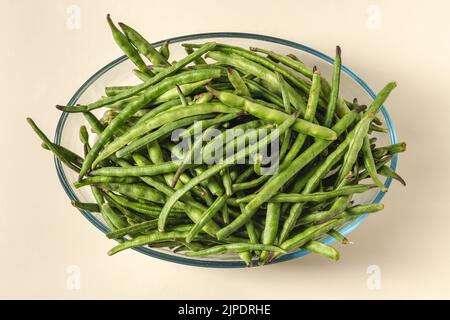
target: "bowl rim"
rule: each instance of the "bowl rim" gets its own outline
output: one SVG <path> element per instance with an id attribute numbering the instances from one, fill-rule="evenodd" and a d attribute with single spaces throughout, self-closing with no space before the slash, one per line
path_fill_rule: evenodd
<path id="1" fill-rule="evenodd" d="M 266 35 L 248 33 L 232 32 L 213 32 L 209 33 L 201 33 L 179 36 L 151 43 L 154 47 L 160 47 L 166 40 L 173 44 L 185 41 L 215 38 L 226 38 L 251 39 L 275 43 L 306 52 L 320 59 L 332 64 L 334 60 L 329 56 L 321 52 L 304 45 L 288 40 Z M 163 260 L 180 264 L 200 267 L 221 268 L 234 268 L 245 267 L 244 263 L 240 261 L 222 261 L 202 260 L 194 259 L 166 253 L 146 247 L 137 247 L 132 249 L 149 256 Z M 68 105 L 74 105 L 79 98 L 89 86 L 105 73 L 119 64 L 128 59 L 125 54 L 104 66 L 87 79 L 69 100 Z M 66 176 L 61 162 L 58 158 L 54 157 L 54 161 L 58 177 L 68 197 L 72 200 L 78 201 L 79 200 L 74 191 Z M 377 96 L 366 82 L 347 66 L 342 65 L 342 70 L 363 88 L 373 100 Z M 390 138 L 392 143 L 397 143 L 397 135 L 391 117 L 383 104 L 381 111 L 384 117 Z M 65 123 L 70 113 L 63 112 L 59 119 L 54 138 L 55 143 L 60 144 Z M 301 249 L 282 256 L 270 263 L 272 264 L 295 259 L 309 254 L 311 252 Z M 101 231 L 105 234 L 109 231 L 91 212 L 79 209 L 82 215 Z M 344 235 L 346 235 L 355 229 L 367 218 L 367 214 L 365 214 L 339 230 Z M 372 203 L 379 203 L 386 193 L 380 191 L 375 198 Z M 396 154 L 392 159 L 390 165 L 395 172 L 397 166 L 398 158 Z M 327 237 L 320 241 L 326 244 L 331 244 L 337 240 L 331 237 Z M 392 182 L 392 178 L 387 178 L 384 185 L 388 188 Z M 256 260 L 253 260 L 253 266 L 258 266 Z"/>

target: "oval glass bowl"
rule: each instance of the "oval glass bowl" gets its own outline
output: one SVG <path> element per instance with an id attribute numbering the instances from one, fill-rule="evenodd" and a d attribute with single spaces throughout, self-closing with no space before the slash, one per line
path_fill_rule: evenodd
<path id="1" fill-rule="evenodd" d="M 247 48 L 251 46 L 264 48 L 283 54 L 295 54 L 308 66 L 316 65 L 322 74 L 330 80 L 331 76 L 333 59 L 322 53 L 303 45 L 290 41 L 272 37 L 253 34 L 239 33 L 205 33 L 178 37 L 170 39 L 171 60 L 177 60 L 186 55 L 180 43 L 187 42 L 201 43 L 209 41 L 241 46 Z M 99 70 L 81 86 L 67 104 L 71 105 L 88 103 L 99 99 L 104 93 L 104 87 L 114 85 L 130 85 L 139 82 L 131 71 L 135 66 L 123 55 Z M 167 249 L 155 249 L 147 247 L 139 247 L 134 250 L 147 255 L 164 260 L 187 265 L 224 268 L 231 267 L 244 267 L 243 262 L 236 256 L 221 255 L 204 258 L 190 258 L 178 253 L 174 253 Z M 55 143 L 65 146 L 82 154 L 82 148 L 78 138 L 78 131 L 80 126 L 86 123 L 82 115 L 75 113 L 63 113 L 59 120 L 55 136 Z M 340 93 L 346 99 L 358 98 L 359 103 L 369 105 L 376 95 L 362 79 L 346 66 L 342 66 Z M 77 175 L 59 162 L 55 157 L 55 164 L 58 176 L 64 189 L 71 200 L 87 202 L 95 202 L 89 188 L 74 189 L 72 183 L 77 180 Z M 388 130 L 388 134 L 378 135 L 378 145 L 383 145 L 397 142 L 396 135 L 393 124 L 386 109 L 383 107 L 379 116 L 384 123 Z M 355 203 L 364 203 L 379 202 L 385 194 L 374 189 L 369 192 L 354 198 Z M 99 214 L 81 210 L 82 214 L 103 233 L 107 233 L 109 230 Z M 280 257 L 271 263 L 276 263 L 302 257 L 310 252 L 304 250 L 298 250 Z M 346 235 L 362 223 L 366 216 L 365 214 L 339 230 Z M 326 237 L 320 240 L 327 244 L 334 243 L 334 238 Z M 394 157 L 389 165 L 395 170 L 398 157 Z M 154 47 L 160 47 L 164 41 L 155 42 Z M 388 188 L 392 179 L 386 179 L 385 184 Z"/>

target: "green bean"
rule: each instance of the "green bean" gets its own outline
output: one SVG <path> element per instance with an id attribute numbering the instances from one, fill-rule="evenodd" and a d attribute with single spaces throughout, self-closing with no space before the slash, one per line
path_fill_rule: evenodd
<path id="1" fill-rule="evenodd" d="M 148 185 L 162 192 L 166 195 L 170 195 L 173 190 L 165 185 L 165 184 L 149 176 L 139 176 L 138 178 L 143 182 Z M 138 166 L 151 164 L 144 156 L 137 154 L 133 154 L 132 157 Z M 118 164 L 120 166 L 125 168 L 129 168 L 133 167 L 131 164 L 126 161 L 122 159 L 114 159 L 113 157 L 114 162 Z"/>
<path id="2" fill-rule="evenodd" d="M 247 59 L 240 55 L 232 53 L 227 53 L 216 51 L 210 51 L 206 56 L 211 58 L 215 60 L 243 70 L 247 73 L 253 74 L 259 78 L 266 80 L 270 85 L 273 90 L 279 91 L 280 89 L 279 84 L 274 73 L 266 68 L 260 64 Z M 290 101 L 294 106 L 298 110 L 304 112 L 305 104 L 302 98 L 293 88 L 289 86 L 288 92 Z M 284 76 L 286 75 L 285 70 L 276 69 Z"/>
<path id="3" fill-rule="evenodd" d="M 114 227 L 113 230 L 128 227 L 129 225 L 123 217 L 117 214 L 109 204 L 103 204 L 101 207 L 101 211 L 104 216 L 106 216 L 111 223 Z"/>
<path id="4" fill-rule="evenodd" d="M 226 195 L 230 197 L 233 193 L 232 180 L 230 174 L 229 168 L 227 168 L 223 171 L 222 176 L 222 183 L 224 187 Z"/>
<path id="5" fill-rule="evenodd" d="M 73 206 L 81 210 L 83 210 L 91 212 L 100 212 L 100 208 L 98 204 L 94 203 L 83 203 L 78 201 L 72 200 L 71 203 Z"/>
<path id="6" fill-rule="evenodd" d="M 194 103 L 198 104 L 210 102 L 213 98 L 213 95 L 211 93 L 207 92 L 204 92 L 199 94 L 194 97 Z"/>
<path id="7" fill-rule="evenodd" d="M 123 158 L 129 156 L 134 152 L 142 148 L 146 145 L 170 133 L 174 130 L 178 128 L 184 127 L 194 122 L 206 119 L 210 117 L 208 114 L 204 115 L 200 114 L 200 115 L 189 117 L 183 118 L 179 120 L 167 123 L 162 126 L 157 130 L 149 133 L 134 141 L 116 152 L 116 156 L 119 158 Z"/>
<path id="8" fill-rule="evenodd" d="M 240 110 L 229 107 L 221 103 L 215 102 L 216 103 L 198 104 L 192 105 L 187 108 L 183 107 L 179 108 L 173 108 L 166 112 L 159 114 L 156 116 L 136 125 L 129 129 L 126 133 L 119 137 L 118 137 L 104 148 L 92 165 L 93 167 L 101 161 L 105 159 L 124 146 L 140 137 L 151 130 L 157 128 L 166 123 L 195 115 L 205 114 L 209 114 L 217 112 L 228 113 L 235 113 Z"/>
<path id="9" fill-rule="evenodd" d="M 258 176 L 262 175 L 262 169 L 261 171 L 262 161 L 262 155 L 260 154 L 256 154 L 253 159 L 254 163 L 253 166 L 255 174 L 260 175 Z M 287 132 L 289 132 L 288 130 Z M 283 142 L 285 142 L 284 140 Z M 281 152 L 280 153 L 281 155 Z"/>
<path id="10" fill-rule="evenodd" d="M 218 196 L 218 197 L 223 195 L 225 191 L 224 190 L 221 184 L 216 180 L 214 176 L 207 179 L 209 180 L 204 181 L 205 185 L 204 185 L 213 195 Z M 203 167 L 196 167 L 194 169 L 197 175 L 199 175 L 203 173 L 203 172 L 207 170 Z"/>
<path id="11" fill-rule="evenodd" d="M 131 90 L 122 93 L 112 97 L 103 98 L 93 103 L 83 106 L 66 106 L 68 107 L 57 106 L 64 111 L 79 112 L 83 112 L 99 108 L 136 95 L 137 93 L 146 89 L 158 83 L 182 68 L 191 62 L 198 57 L 202 55 L 206 52 L 214 48 L 215 43 L 211 43 L 207 43 L 203 46 L 191 54 L 182 59 L 175 64 L 169 67 L 163 72 L 159 73 L 150 79 L 150 80 L 136 86 Z"/>
<path id="12" fill-rule="evenodd" d="M 339 196 L 335 201 L 329 210 L 318 212 L 316 212 L 306 215 L 299 220 L 300 224 L 307 224 L 320 222 L 325 221 L 334 217 L 340 214 L 346 210 L 349 200 L 349 196 Z"/>
<path id="13" fill-rule="evenodd" d="M 298 59 L 294 58 L 296 56 L 290 55 L 284 56 L 271 51 L 266 50 L 254 47 L 250 47 L 251 51 L 263 53 L 272 58 L 291 68 L 309 78 L 312 78 L 313 74 L 313 71 L 300 61 Z"/>
<path id="14" fill-rule="evenodd" d="M 109 87 L 105 87 L 105 94 L 108 96 L 113 96 L 118 94 L 121 92 L 129 90 L 133 88 L 135 86 L 107 86 Z M 140 95 L 142 93 L 141 91 Z"/>
<path id="15" fill-rule="evenodd" d="M 264 186 L 255 198 L 246 205 L 244 213 L 242 214 L 230 224 L 220 230 L 217 234 L 218 239 L 224 239 L 239 228 L 252 217 L 258 208 L 269 199 L 291 178 L 299 171 L 327 148 L 332 141 L 318 140 L 300 155 L 284 170 L 273 176 Z M 355 120 L 357 113 L 351 112 L 342 118 L 333 128 L 334 132 L 339 135 Z"/>
<path id="16" fill-rule="evenodd" d="M 336 261 L 338 260 L 340 255 L 338 251 L 332 247 L 317 241 L 308 241 L 303 247 L 303 249 L 319 254 Z"/>
<path id="17" fill-rule="evenodd" d="M 188 104 L 188 103 L 184 94 L 180 86 L 177 85 L 176 88 L 176 92 L 177 90 L 178 95 L 183 106 L 187 106 Z"/>
<path id="18" fill-rule="evenodd" d="M 237 71 L 231 68 L 228 68 L 227 71 L 228 79 L 235 89 L 235 93 L 238 95 L 245 96 L 250 96 L 250 93 L 244 81 L 241 77 Z"/>
<path id="19" fill-rule="evenodd" d="M 111 29 L 113 37 L 116 43 L 133 63 L 138 67 L 140 71 L 146 72 L 148 71 L 146 65 L 140 56 L 137 50 L 133 46 L 125 35 L 121 33 L 117 27 L 114 24 L 109 14 L 107 16 L 107 21 Z"/>
<path id="20" fill-rule="evenodd" d="M 90 112 L 84 112 L 83 114 L 85 118 L 88 122 L 92 129 L 95 133 L 100 134 L 104 129 L 104 127 L 98 119 Z"/>
<path id="21" fill-rule="evenodd" d="M 143 122 L 147 121 L 151 118 L 173 108 L 183 107 L 179 98 L 174 98 L 176 99 L 170 100 L 168 101 L 158 105 L 141 117 L 135 124 L 135 125 L 139 125 Z M 187 98 L 188 101 L 192 98 L 188 97 Z"/>
<path id="22" fill-rule="evenodd" d="M 308 242 L 319 237 L 334 228 L 341 225 L 350 219 L 346 217 L 342 217 L 344 218 L 334 219 L 321 224 L 308 227 L 288 240 L 286 240 L 279 246 L 287 251 L 293 250 L 293 249 L 304 246 Z"/>
<path id="23" fill-rule="evenodd" d="M 153 77 L 146 72 L 143 72 L 137 69 L 133 69 L 133 73 L 142 81 L 144 82 L 149 80 Z"/>
<path id="24" fill-rule="evenodd" d="M 170 56 L 169 43 L 169 41 L 164 41 L 164 42 L 160 48 L 160 49 L 159 53 L 166 59 L 168 60 Z"/>
<path id="25" fill-rule="evenodd" d="M 338 45 L 336 48 L 336 53 L 334 62 L 333 66 L 332 85 L 329 99 L 324 122 L 324 126 L 329 127 L 331 126 L 335 113 L 337 98 L 338 100 L 339 92 L 340 77 L 341 69 L 341 50 Z"/>
<path id="26" fill-rule="evenodd" d="M 227 203 L 225 203 L 224 207 L 222 209 L 222 219 L 224 224 L 228 224 L 230 221 L 230 215 Z"/>
<path id="27" fill-rule="evenodd" d="M 165 222 L 169 214 L 172 207 L 179 198 L 193 187 L 205 180 L 213 176 L 222 170 L 230 166 L 235 162 L 245 157 L 259 146 L 263 146 L 278 138 L 279 134 L 284 133 L 293 123 L 296 119 L 296 117 L 292 117 L 288 119 L 279 127 L 277 132 L 271 133 L 259 141 L 259 143 L 253 145 L 248 148 L 241 150 L 231 157 L 224 160 L 224 163 L 218 164 L 211 167 L 201 174 L 192 179 L 182 188 L 176 191 L 173 196 L 167 199 L 167 201 L 160 215 L 158 226 L 159 231 L 164 231 Z"/>
<path id="28" fill-rule="evenodd" d="M 250 243 L 259 243 L 259 240 L 260 236 L 257 231 L 255 225 L 252 220 L 249 220 L 245 225 L 246 232 L 250 241 Z M 234 218 L 235 218 L 240 215 L 238 214 L 240 213 L 231 212 Z M 240 204 L 239 207 L 241 213 L 241 215 L 244 209 L 244 206 Z M 243 196 L 242 192 L 238 191 L 237 194 L 238 198 Z M 246 255 L 244 255 L 240 257 L 245 261 Z M 258 251 L 254 254 L 258 255 L 261 253 Z M 250 255 L 250 251 L 248 251 L 249 256 Z"/>
<path id="29" fill-rule="evenodd" d="M 386 128 L 380 127 L 373 124 L 371 124 L 369 128 L 369 133 L 375 132 L 386 133 L 388 132 L 388 129 Z"/>
<path id="30" fill-rule="evenodd" d="M 390 177 L 398 181 L 404 186 L 406 186 L 406 184 L 405 180 L 390 167 L 386 165 L 383 165 L 379 170 L 379 174 L 380 174 L 386 177 Z"/>
<path id="31" fill-rule="evenodd" d="M 163 103 L 174 99 L 179 97 L 182 105 L 185 106 L 188 104 L 187 96 L 191 94 L 191 93 L 209 83 L 212 79 L 207 79 L 198 81 L 181 85 L 176 85 L 174 88 L 167 91 L 154 100 L 153 103 L 156 104 Z M 183 98 L 181 100 L 180 93 L 177 88 L 177 87 L 181 90 L 181 95 Z M 209 69 L 212 70 L 214 69 Z"/>
<path id="32" fill-rule="evenodd" d="M 357 185 L 346 186 L 335 190 L 305 194 L 293 194 L 279 193 L 274 196 L 267 201 L 270 203 L 286 203 L 309 202 L 320 202 L 340 196 L 357 194 L 358 193 L 363 193 L 377 186 L 375 185 L 369 185 L 359 184 Z M 239 203 L 248 203 L 257 196 L 252 194 L 244 198 L 241 198 L 236 201 Z"/>
<path id="33" fill-rule="evenodd" d="M 100 206 L 104 203 L 105 203 L 104 197 L 101 191 L 96 187 L 95 186 L 91 186 L 91 190 L 94 197 L 98 205 Z"/>
<path id="34" fill-rule="evenodd" d="M 168 66 L 170 65 L 167 60 L 167 57 L 161 54 L 143 37 L 135 30 L 127 25 L 123 23 L 118 23 L 121 28 L 128 39 L 137 49 L 140 53 L 146 57 L 149 61 L 155 65 L 159 65 Z"/>
<path id="35" fill-rule="evenodd" d="M 238 183 L 233 184 L 233 186 L 232 186 L 234 191 L 238 191 L 250 189 L 256 187 L 267 180 L 270 176 L 268 175 L 261 175 L 263 176 L 259 176 L 259 177 L 249 181 Z"/>
<path id="36" fill-rule="evenodd" d="M 194 63 L 194 64 L 203 66 L 203 65 L 207 66 L 207 62 L 201 57 L 198 58 L 193 61 Z M 193 49 L 188 47 L 184 47 L 185 50 L 187 54 L 191 54 L 195 51 Z"/>
<path id="37" fill-rule="evenodd" d="M 275 94 L 270 91 L 262 86 L 258 83 L 252 80 L 246 79 L 245 78 L 245 83 L 248 87 L 250 91 L 253 95 L 260 96 L 276 105 L 277 107 L 281 107 L 283 106 L 283 102 L 278 95 Z"/>
<path id="38" fill-rule="evenodd" d="M 354 136 L 350 143 L 346 154 L 345 154 L 342 166 L 339 172 L 339 175 L 335 183 L 338 184 L 345 179 L 345 178 L 351 171 L 351 169 L 357 160 L 360 149 L 361 150 L 364 140 L 367 135 L 369 126 L 374 117 L 373 114 L 368 117 L 364 118 L 359 122 L 355 128 Z"/>
<path id="39" fill-rule="evenodd" d="M 184 239 L 189 231 L 172 231 L 164 233 L 160 233 L 156 231 L 148 234 L 142 235 L 130 240 L 128 240 L 116 246 L 107 252 L 110 256 L 126 249 L 132 248 L 153 243 L 155 242 L 171 240 Z"/>
<path id="40" fill-rule="evenodd" d="M 146 221 L 148 221 L 148 217 L 145 216 L 136 212 L 132 211 L 125 207 L 117 203 L 111 198 L 107 195 L 105 195 L 106 198 L 110 205 L 120 211 L 120 212 L 126 219 L 128 223 L 128 224 L 133 225 Z M 130 235 L 135 237 L 135 234 Z"/>
<path id="41" fill-rule="evenodd" d="M 245 181 L 252 175 L 254 171 L 252 167 L 249 167 L 243 171 L 235 180 L 235 184 L 241 183 Z"/>
<path id="42" fill-rule="evenodd" d="M 196 235 L 201 231 L 205 224 L 211 220 L 217 213 L 218 211 L 222 209 L 225 204 L 228 197 L 227 195 L 223 195 L 219 197 L 214 201 L 214 202 L 206 211 L 202 213 L 202 217 L 196 222 L 194 226 L 189 232 L 186 238 L 186 242 L 189 243 L 193 240 Z"/>
<path id="43" fill-rule="evenodd" d="M 262 234 L 261 241 L 263 244 L 270 245 L 274 244 L 278 232 L 278 228 L 280 217 L 281 210 L 281 205 L 276 203 L 268 203 L 264 230 Z M 269 258 L 270 251 L 262 251 L 259 260 L 259 265 L 264 265 Z"/>
<path id="44" fill-rule="evenodd" d="M 138 224 L 132 225 L 124 228 L 118 229 L 117 229 L 106 234 L 106 236 L 110 239 L 114 239 L 121 238 L 127 235 L 146 231 L 153 229 L 157 226 L 157 220 L 151 220 L 149 221 L 145 221 Z"/>
<path id="45" fill-rule="evenodd" d="M 329 231 L 328 232 L 327 234 L 343 244 L 351 244 L 352 242 L 347 239 L 349 238 L 346 237 L 338 231 L 334 229 L 333 229 Z"/>
<path id="46" fill-rule="evenodd" d="M 225 104 L 235 108 L 239 108 L 259 118 L 269 122 L 274 122 L 280 124 L 290 116 L 283 112 L 277 110 L 273 110 L 228 92 L 219 92 L 209 87 L 209 91 L 210 91 Z M 335 140 L 337 137 L 336 133 L 332 130 L 298 118 L 292 128 L 292 129 L 300 133 L 303 133 L 320 139 L 329 140 Z"/>
<path id="47" fill-rule="evenodd" d="M 309 121 L 313 121 L 315 117 L 321 87 L 320 76 L 315 67 L 314 67 L 313 71 L 312 82 L 308 100 L 304 116 L 304 120 Z M 293 143 L 289 151 L 286 156 L 281 165 L 281 170 L 289 165 L 292 160 L 296 157 L 302 148 L 306 139 L 306 135 L 302 134 L 298 134 Z"/>
<path id="48" fill-rule="evenodd" d="M 161 208 L 156 206 L 129 200 L 125 197 L 116 195 L 110 192 L 107 192 L 108 197 L 110 197 L 115 202 L 123 206 L 150 218 L 157 218 L 159 215 Z"/>
<path id="49" fill-rule="evenodd" d="M 201 256 L 205 256 L 217 254 L 232 253 L 237 253 L 254 250 L 263 250 L 273 252 L 286 253 L 284 250 L 272 245 L 257 244 L 243 243 L 235 243 L 229 244 L 221 245 L 202 250 L 196 251 L 186 252 L 186 255 L 192 257 Z"/>
<path id="50" fill-rule="evenodd" d="M 100 188 L 115 192 L 121 193 L 122 194 L 133 198 L 142 199 L 153 202 L 157 203 L 161 203 L 161 204 L 165 202 L 165 198 L 163 194 L 157 190 L 152 188 L 141 185 L 135 184 L 111 183 L 99 183 L 95 185 Z"/>
<path id="51" fill-rule="evenodd" d="M 79 181 L 74 182 L 73 184 L 75 188 L 80 188 L 84 186 L 101 183 L 135 183 L 140 180 L 139 179 L 134 177 L 119 177 L 99 176 L 92 176 L 94 177 L 89 177 Z"/>
<path id="52" fill-rule="evenodd" d="M 109 229 L 110 230 L 116 230 L 117 228 L 112 222 L 106 213 L 106 211 L 103 207 L 103 204 L 100 208 L 100 212 L 103 219 L 106 225 Z"/>
<path id="53" fill-rule="evenodd" d="M 392 155 L 406 151 L 406 143 L 404 142 L 400 142 L 402 143 L 398 143 L 387 146 L 374 149 L 372 153 L 375 158 L 380 158 L 386 155 Z"/>
<path id="54" fill-rule="evenodd" d="M 336 103 L 336 112 L 339 117 L 343 116 L 350 111 L 350 109 L 347 105 L 345 101 L 342 97 L 338 97 Z M 321 80 L 321 85 L 322 83 L 321 90 L 321 97 L 325 99 L 325 100 L 328 99 L 331 93 L 331 86 L 327 80 L 326 78 L 322 77 Z M 325 101 L 321 101 L 323 106 L 326 107 L 327 105 Z"/>
<path id="55" fill-rule="evenodd" d="M 175 172 L 178 167 L 178 162 L 169 161 L 159 164 L 154 164 L 142 166 L 136 166 L 123 168 L 119 167 L 104 167 L 91 171 L 91 176 L 99 176 L 122 177 L 128 177 L 135 176 L 133 177 L 146 176 L 153 176 L 168 173 Z"/>
<path id="56" fill-rule="evenodd" d="M 201 119 L 202 129 L 206 128 L 223 123 L 225 122 L 225 123 L 238 117 L 238 116 L 244 114 L 241 112 L 237 112 L 239 113 L 233 113 L 222 115 L 212 118 L 208 117 L 204 117 L 205 119 Z M 195 129 L 198 124 L 194 123 L 188 128 L 187 128 L 185 132 L 184 132 L 179 136 L 182 138 L 186 138 L 191 136 L 195 134 Z M 200 102 L 197 103 L 200 104 Z"/>
<path id="57" fill-rule="evenodd" d="M 80 128 L 79 133 L 79 137 L 80 141 L 84 144 L 89 144 L 89 134 L 88 134 L 86 126 L 82 125 Z"/>
<path id="58" fill-rule="evenodd" d="M 375 163 L 370 146 L 370 144 L 368 136 L 366 136 L 363 141 L 362 152 L 363 150 L 364 165 L 367 171 L 371 178 L 378 187 L 379 187 L 381 191 L 386 192 L 387 192 L 387 189 L 381 180 L 378 178 L 377 171 Z"/>
<path id="59" fill-rule="evenodd" d="M 30 125 L 35 133 L 39 136 L 42 141 L 55 156 L 60 160 L 68 167 L 76 172 L 80 172 L 80 168 L 74 164 L 68 159 L 64 153 L 62 153 L 60 148 L 57 148 L 39 128 L 31 118 L 27 118 L 27 121 Z"/>
<path id="60" fill-rule="evenodd" d="M 356 216 L 364 214 L 377 212 L 382 210 L 384 209 L 384 205 L 380 203 L 373 203 L 371 204 L 354 206 L 354 207 L 347 208 L 345 212 L 347 216 Z"/>
<path id="61" fill-rule="evenodd" d="M 54 144 L 53 142 L 53 148 L 57 149 L 58 151 L 65 160 L 73 164 L 74 166 L 81 167 L 83 160 L 83 158 L 77 154 L 66 148 L 60 145 Z M 50 149 L 44 141 L 41 145 L 45 150 L 49 150 L 50 152 Z"/>

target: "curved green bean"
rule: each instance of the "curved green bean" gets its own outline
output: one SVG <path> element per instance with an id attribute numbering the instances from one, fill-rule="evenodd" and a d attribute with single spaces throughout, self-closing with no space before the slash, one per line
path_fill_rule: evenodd
<path id="1" fill-rule="evenodd" d="M 249 251 L 254 250 L 262 250 L 266 251 L 282 253 L 286 253 L 286 251 L 276 246 L 270 245 L 259 244 L 243 243 L 234 243 L 232 244 L 228 244 L 216 246 L 203 250 L 186 252 L 186 255 L 191 257 L 200 256 L 205 256 L 217 254 L 232 253 L 237 253 Z"/>

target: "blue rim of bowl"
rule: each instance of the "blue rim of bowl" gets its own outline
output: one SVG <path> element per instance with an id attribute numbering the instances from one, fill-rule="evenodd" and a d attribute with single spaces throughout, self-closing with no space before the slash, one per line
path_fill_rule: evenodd
<path id="1" fill-rule="evenodd" d="M 334 60 L 330 57 L 316 50 L 301 44 L 291 41 L 270 36 L 246 33 L 228 32 L 216 32 L 212 33 L 204 33 L 181 36 L 159 41 L 152 44 L 156 47 L 160 47 L 166 40 L 173 44 L 185 41 L 197 40 L 215 38 L 231 38 L 252 39 L 274 43 L 294 48 L 308 53 L 332 64 Z M 134 250 L 149 256 L 163 260 L 185 265 L 216 268 L 234 268 L 245 267 L 245 263 L 238 261 L 222 261 L 200 260 L 192 259 L 173 255 L 150 249 L 146 247 L 136 247 Z M 126 60 L 127 56 L 121 56 L 99 70 L 86 81 L 76 92 L 67 104 L 74 105 L 87 88 L 106 72 Z M 66 193 L 71 200 L 79 200 L 66 177 L 60 160 L 55 157 L 54 160 L 59 179 Z M 374 99 L 376 95 L 374 91 L 354 72 L 346 66 L 342 66 L 342 71 L 348 75 L 355 81 Z M 385 119 L 389 134 L 392 143 L 397 143 L 397 136 L 390 116 L 384 105 L 381 110 Z M 96 219 L 92 213 L 84 210 L 79 210 L 85 218 L 105 234 L 110 230 Z M 298 250 L 282 256 L 272 262 L 272 264 L 295 259 L 311 253 L 306 250 Z M 66 120 L 69 114 L 63 112 L 58 122 L 54 142 L 58 144 L 61 142 L 63 128 Z M 347 235 L 362 223 L 367 217 L 367 213 L 339 230 L 343 235 Z M 379 203 L 386 193 L 380 191 L 375 198 L 373 203 Z M 391 169 L 396 170 L 398 158 L 394 156 L 390 163 Z M 336 239 L 328 237 L 321 241 L 326 244 L 332 244 Z M 384 183 L 387 188 L 391 185 L 392 179 L 388 178 Z M 254 266 L 257 266 L 256 261 L 253 261 Z"/>

